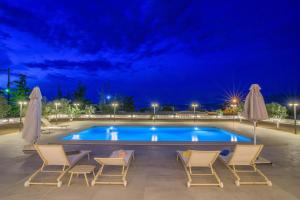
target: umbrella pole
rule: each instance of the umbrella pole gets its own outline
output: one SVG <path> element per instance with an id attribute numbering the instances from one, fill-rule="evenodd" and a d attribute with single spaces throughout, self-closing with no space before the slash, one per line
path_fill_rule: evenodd
<path id="1" fill-rule="evenodd" d="M 256 123 L 258 122 L 254 121 L 254 145 L 256 145 Z"/>

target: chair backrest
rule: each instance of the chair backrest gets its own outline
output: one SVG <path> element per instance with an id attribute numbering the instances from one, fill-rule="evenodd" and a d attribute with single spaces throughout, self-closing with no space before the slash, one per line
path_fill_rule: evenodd
<path id="1" fill-rule="evenodd" d="M 56 165 L 61 166 L 65 165 L 66 166 L 70 166 L 70 163 L 68 158 L 64 150 L 62 145 L 35 145 L 35 147 L 39 155 L 43 161 L 45 165 Z"/>
<path id="2" fill-rule="evenodd" d="M 104 165 L 112 165 L 121 166 L 125 166 L 126 164 L 125 159 L 123 158 L 94 158 L 99 164 Z"/>
<path id="3" fill-rule="evenodd" d="M 219 154 L 219 151 L 203 151 L 191 150 L 191 154 L 187 163 L 188 166 L 191 167 L 208 167 L 214 163 L 217 158 Z"/>
<path id="4" fill-rule="evenodd" d="M 41 118 L 42 123 L 47 127 L 54 126 L 45 118 Z"/>
<path id="5" fill-rule="evenodd" d="M 263 148 L 263 145 L 236 145 L 235 149 L 228 163 L 230 165 L 249 165 L 254 164 L 256 160 Z"/>

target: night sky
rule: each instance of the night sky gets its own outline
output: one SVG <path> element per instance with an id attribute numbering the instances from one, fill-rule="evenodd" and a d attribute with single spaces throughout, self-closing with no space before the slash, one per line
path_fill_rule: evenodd
<path id="1" fill-rule="evenodd" d="M 153 1 L 135 0 L 105 1 L 95 0 L 73 1 L 55 0 L 0 0 L 0 87 L 5 87 L 6 83 L 5 69 L 10 65 L 14 79 L 18 73 L 27 74 L 30 87 L 39 85 L 43 93 L 51 99 L 56 95 L 58 86 L 62 87 L 64 94 L 71 93 L 79 82 L 88 86 L 88 97 L 96 102 L 102 87 L 110 94 L 132 95 L 139 104 L 148 104 L 154 100 L 160 103 L 185 104 L 195 100 L 202 104 L 221 102 L 233 93 L 246 93 L 251 83 L 261 84 L 263 95 L 268 96 L 280 95 L 287 98 L 300 92 L 300 0 L 266 1 L 259 0 L 247 1 L 217 1 L 161 0 Z"/>

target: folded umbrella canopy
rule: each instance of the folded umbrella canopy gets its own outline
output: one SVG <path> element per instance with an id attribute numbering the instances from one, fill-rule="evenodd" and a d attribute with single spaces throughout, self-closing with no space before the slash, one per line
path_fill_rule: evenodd
<path id="1" fill-rule="evenodd" d="M 24 125 L 22 132 L 22 137 L 29 143 L 35 143 L 40 136 L 41 130 L 41 121 L 42 105 L 41 101 L 42 97 L 39 87 L 35 87 L 32 91 L 29 97 L 30 98 L 30 102 L 29 102 L 27 111 L 25 116 Z"/>
<path id="2" fill-rule="evenodd" d="M 260 91 L 261 89 L 259 85 L 257 84 L 252 84 L 250 88 L 250 91 L 247 96 L 246 99 L 243 112 L 242 114 L 243 116 L 244 117 L 250 121 L 253 122 L 254 126 L 254 144 L 256 144 L 256 123 L 259 121 L 263 120 L 268 119 L 268 114 L 266 108 L 264 99 Z"/>

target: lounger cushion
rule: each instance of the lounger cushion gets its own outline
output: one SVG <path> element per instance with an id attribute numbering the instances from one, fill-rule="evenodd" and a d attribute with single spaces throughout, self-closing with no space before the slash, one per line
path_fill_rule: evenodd
<path id="1" fill-rule="evenodd" d="M 231 152 L 225 156 L 223 155 L 219 155 L 220 159 L 221 159 L 226 163 L 228 163 L 232 155 L 232 152 Z"/>

